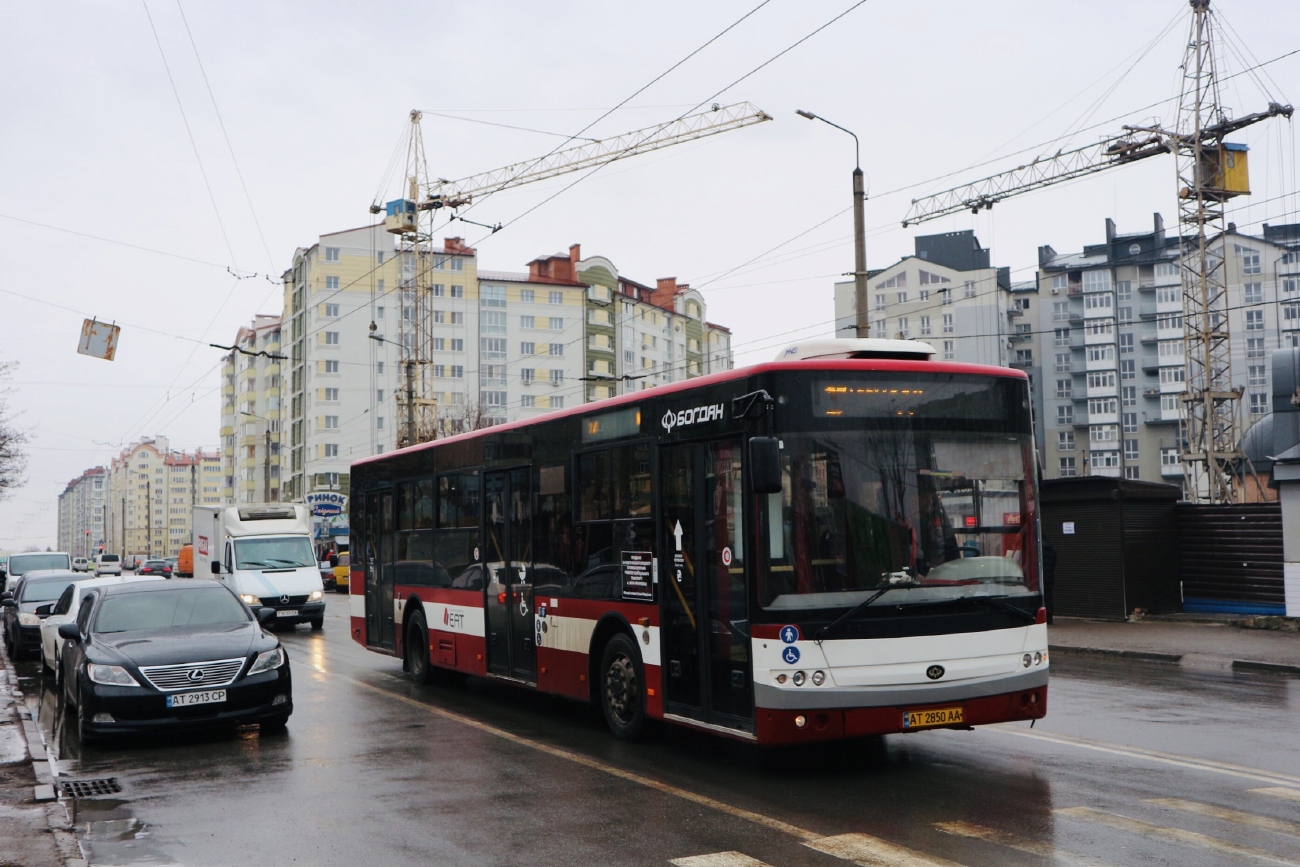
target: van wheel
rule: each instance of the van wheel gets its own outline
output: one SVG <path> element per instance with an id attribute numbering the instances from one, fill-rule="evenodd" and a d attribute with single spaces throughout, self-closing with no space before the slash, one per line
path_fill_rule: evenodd
<path id="1" fill-rule="evenodd" d="M 415 682 L 419 684 L 428 684 L 433 681 L 432 668 L 430 664 L 427 628 L 424 614 L 419 610 L 412 614 L 407 630 L 405 650 L 407 668 Z"/>
<path id="2" fill-rule="evenodd" d="M 311 620 L 311 627 L 313 631 L 320 631 L 323 627 L 323 615 L 322 617 Z"/>
<path id="3" fill-rule="evenodd" d="M 627 741 L 639 740 L 644 733 L 646 720 L 644 682 L 644 676 L 638 648 L 627 635 L 620 633 L 613 636 L 606 645 L 602 655 L 600 683 L 600 699 L 607 725 L 616 738 Z"/>

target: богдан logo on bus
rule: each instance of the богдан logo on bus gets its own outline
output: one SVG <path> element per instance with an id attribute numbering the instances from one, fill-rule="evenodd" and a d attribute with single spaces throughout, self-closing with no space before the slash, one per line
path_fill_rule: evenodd
<path id="1" fill-rule="evenodd" d="M 724 404 L 717 404 L 700 406 L 674 413 L 669 409 L 662 418 L 661 423 L 666 432 L 670 432 L 676 427 L 724 419 Z"/>

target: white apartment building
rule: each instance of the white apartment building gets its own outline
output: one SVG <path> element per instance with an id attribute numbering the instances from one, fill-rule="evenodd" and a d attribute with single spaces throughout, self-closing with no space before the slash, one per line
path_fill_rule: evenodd
<path id="1" fill-rule="evenodd" d="M 1048 246 L 1040 248 L 1039 296 L 1045 301 L 1037 319 L 1044 377 L 1041 446 L 1045 477 L 1100 475 L 1182 483 L 1180 424 L 1186 380 L 1180 257 L 1184 246 L 1177 237 L 1166 237 L 1162 218 L 1157 213 L 1151 233 L 1119 234 L 1112 220 L 1106 220 L 1106 243 L 1085 247 L 1081 254 L 1061 255 Z M 1240 431 L 1271 412 L 1270 353 L 1279 347 L 1300 345 L 1300 225 L 1265 226 L 1262 236 L 1242 235 L 1232 223 L 1224 235 L 1212 241 L 1211 251 L 1221 257 L 1227 297 L 1233 387 L 1242 388 Z"/>
<path id="2" fill-rule="evenodd" d="M 249 325 L 239 329 L 232 349 L 227 355 L 222 368 L 221 436 L 222 482 L 220 494 L 224 503 L 277 502 L 280 493 L 281 401 L 281 318 L 276 316 L 258 314 Z"/>
<path id="3" fill-rule="evenodd" d="M 1033 328 L 1026 318 L 1032 315 L 1033 300 L 1027 292 L 1012 296 L 1009 269 L 990 266 L 990 250 L 982 248 L 971 230 L 916 237 L 915 253 L 882 270 L 868 272 L 871 338 L 916 339 L 929 343 L 938 351 L 935 359 L 992 365 L 1029 367 L 1033 366 L 1032 346 L 1022 344 Z M 835 310 L 836 336 L 855 338 L 856 308 L 853 281 L 835 283 Z"/>
<path id="4" fill-rule="evenodd" d="M 97 467 L 87 470 L 80 476 L 70 482 L 58 499 L 58 549 L 69 553 L 74 557 L 93 557 L 98 551 L 98 546 L 104 541 L 106 481 L 108 473 L 104 467 Z"/>

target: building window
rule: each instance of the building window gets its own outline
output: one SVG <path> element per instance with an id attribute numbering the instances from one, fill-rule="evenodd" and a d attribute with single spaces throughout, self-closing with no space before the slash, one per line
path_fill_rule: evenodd
<path id="1" fill-rule="evenodd" d="M 1254 358 L 1263 358 L 1265 355 L 1264 337 L 1247 337 L 1246 357 L 1249 359 Z"/>
<path id="2" fill-rule="evenodd" d="M 1086 295 L 1084 299 L 1084 304 L 1085 310 L 1108 310 L 1112 308 L 1113 304 L 1113 296 L 1109 293 L 1100 293 L 1102 294 Z"/>
<path id="3" fill-rule="evenodd" d="M 1163 394 L 1161 397 L 1161 408 L 1162 412 L 1172 412 L 1176 413 L 1180 407 L 1181 400 L 1179 394 Z"/>
<path id="4" fill-rule="evenodd" d="M 931 334 L 930 316 L 920 316 L 920 333 L 923 337 Z"/>
<path id="5" fill-rule="evenodd" d="M 898 320 L 898 335 L 900 339 L 907 339 L 910 337 L 908 317 L 900 317 Z"/>
<path id="6" fill-rule="evenodd" d="M 1091 443 L 1106 443 L 1113 442 L 1118 438 L 1117 433 L 1116 425 L 1091 425 L 1089 429 L 1089 438 Z"/>
<path id="7" fill-rule="evenodd" d="M 886 338 L 886 321 L 883 319 L 877 319 L 874 323 L 875 337 L 882 339 Z"/>
<path id="8" fill-rule="evenodd" d="M 328 443 L 324 445 L 324 456 L 328 458 L 333 457 L 339 457 L 339 448 L 338 444 Z"/>
<path id="9" fill-rule="evenodd" d="M 1090 415 L 1095 414 L 1115 414 L 1117 411 L 1117 402 L 1115 398 L 1093 398 L 1088 401 Z"/>
<path id="10" fill-rule="evenodd" d="M 1087 385 L 1089 389 L 1094 389 L 1107 388 L 1112 389 L 1116 386 L 1115 371 L 1094 371 L 1087 373 Z"/>
<path id="11" fill-rule="evenodd" d="M 506 312 L 486 310 L 481 312 L 480 325 L 480 334 L 505 334 L 507 329 Z"/>
<path id="12" fill-rule="evenodd" d="M 550 399 L 550 408 L 555 409 L 564 408 L 564 397 L 559 395 L 553 395 Z"/>
<path id="13" fill-rule="evenodd" d="M 1057 353 L 1054 358 L 1055 364 L 1054 368 L 1056 372 L 1069 372 L 1071 369 L 1071 359 L 1069 353 Z"/>
<path id="14" fill-rule="evenodd" d="M 1064 457 L 1059 458 L 1059 477 L 1073 477 L 1077 476 L 1076 460 L 1074 456 Z"/>
<path id="15" fill-rule="evenodd" d="M 521 329 L 533 329 L 535 326 L 535 317 L 531 315 L 520 316 L 520 325 Z"/>
<path id="16" fill-rule="evenodd" d="M 1126 439 L 1123 441 L 1124 453 L 1124 457 L 1126 461 L 1134 461 L 1139 459 L 1139 439 Z"/>
<path id="17" fill-rule="evenodd" d="M 1136 386 L 1123 386 L 1121 389 L 1121 406 L 1126 407 L 1131 407 L 1136 406 L 1137 396 L 1136 394 L 1137 390 Z"/>
<path id="18" fill-rule="evenodd" d="M 1082 277 L 1082 287 L 1084 293 L 1094 293 L 1109 292 L 1111 287 L 1110 274 L 1109 270 L 1092 270 L 1088 271 L 1084 271 Z"/>
<path id="19" fill-rule="evenodd" d="M 1248 304 L 1259 303 L 1263 302 L 1262 283 L 1258 282 L 1249 282 L 1244 284 L 1244 302 Z"/>
<path id="20" fill-rule="evenodd" d="M 339 317 L 339 305 L 335 303 L 328 303 L 323 306 L 325 310 L 324 315 L 327 317 Z"/>
<path id="21" fill-rule="evenodd" d="M 520 299 L 522 303 L 535 303 L 535 290 L 531 289 L 522 289 L 520 295 Z"/>
<path id="22" fill-rule="evenodd" d="M 1119 325 L 1129 325 L 1133 323 L 1133 308 L 1130 306 L 1120 306 L 1117 312 L 1117 320 Z"/>
<path id="23" fill-rule="evenodd" d="M 1263 310 L 1250 310 L 1245 312 L 1245 326 L 1247 331 L 1260 331 L 1264 329 Z"/>
<path id="24" fill-rule="evenodd" d="M 1241 273 L 1244 275 L 1253 275 L 1262 273 L 1260 254 L 1258 250 L 1238 245 L 1234 245 L 1235 252 L 1239 256 L 1241 264 Z"/>
<path id="25" fill-rule="evenodd" d="M 1177 450 L 1173 448 L 1163 448 L 1160 450 L 1161 464 L 1162 467 L 1181 467 L 1180 455 Z"/>
<path id="26" fill-rule="evenodd" d="M 1126 354 L 1133 353 L 1135 344 L 1133 333 L 1127 333 L 1118 335 L 1118 342 L 1121 354 Z"/>
<path id="27" fill-rule="evenodd" d="M 1057 399 L 1072 399 L 1072 378 L 1056 379 L 1056 395 Z"/>
<path id="28" fill-rule="evenodd" d="M 339 398 L 339 390 L 336 386 L 331 388 L 326 388 L 323 390 L 324 394 L 324 400 L 328 402 L 337 402 Z"/>
<path id="29" fill-rule="evenodd" d="M 1121 380 L 1132 380 L 1136 378 L 1136 364 L 1134 359 L 1120 359 L 1120 376 Z"/>
<path id="30" fill-rule="evenodd" d="M 450 286 L 450 298 L 464 298 L 464 286 L 454 284 Z"/>
<path id="31" fill-rule="evenodd" d="M 339 417 L 336 415 L 326 415 L 324 418 L 324 429 L 337 429 L 339 426 Z"/>
<path id="32" fill-rule="evenodd" d="M 1073 425 L 1074 420 L 1073 405 L 1063 405 L 1057 407 L 1057 426 L 1068 426 Z"/>
<path id="33" fill-rule="evenodd" d="M 1255 392 L 1249 393 L 1249 414 L 1253 416 L 1256 415 L 1265 415 L 1269 413 L 1269 395 L 1265 393 Z"/>
<path id="34" fill-rule="evenodd" d="M 340 361 L 333 359 L 325 361 L 324 372 L 328 374 L 335 374 L 339 373 L 339 369 Z"/>
<path id="35" fill-rule="evenodd" d="M 548 347 L 548 353 L 552 356 L 564 356 L 564 344 L 560 343 L 551 343 Z"/>
<path id="36" fill-rule="evenodd" d="M 1058 431 L 1058 451 L 1073 451 L 1076 447 L 1075 433 L 1072 431 Z"/>
<path id="37" fill-rule="evenodd" d="M 1069 346 L 1070 340 L 1070 328 L 1056 328 L 1053 332 L 1053 345 L 1056 347 L 1065 347 Z"/>
<path id="38" fill-rule="evenodd" d="M 340 248 L 334 247 L 325 247 L 324 250 L 325 261 L 330 262 L 338 262 L 340 257 Z"/>
<path id="39" fill-rule="evenodd" d="M 1113 361 L 1115 356 L 1113 346 L 1090 346 L 1087 350 L 1087 359 L 1090 362 L 1105 361 Z"/>
<path id="40" fill-rule="evenodd" d="M 1061 301 L 1059 302 L 1053 302 L 1052 308 L 1053 310 L 1053 322 L 1059 322 L 1068 321 L 1069 317 L 1069 301 Z"/>
<path id="41" fill-rule="evenodd" d="M 1267 386 L 1267 368 L 1265 364 L 1248 365 L 1248 386 Z"/>
<path id="42" fill-rule="evenodd" d="M 377 402 L 382 403 L 384 399 L 384 395 L 385 393 L 383 389 L 377 389 L 376 394 L 376 398 Z"/>
<path id="43" fill-rule="evenodd" d="M 561 385 L 564 380 L 564 371 L 560 369 L 551 369 L 549 372 L 549 381 L 551 385 Z"/>
<path id="44" fill-rule="evenodd" d="M 1181 300 L 1181 289 L 1178 286 L 1172 287 L 1161 288 L 1157 290 L 1157 304 L 1164 304 L 1179 303 Z"/>
<path id="45" fill-rule="evenodd" d="M 339 276 L 327 276 L 325 279 L 325 290 L 338 290 L 340 286 Z"/>
<path id="46" fill-rule="evenodd" d="M 968 299 L 976 297 L 975 281 L 964 281 L 964 297 Z"/>
<path id="47" fill-rule="evenodd" d="M 922 302 L 929 302 L 931 293 L 929 289 L 923 289 L 919 291 L 919 300 Z"/>
<path id="48" fill-rule="evenodd" d="M 522 368 L 520 371 L 520 378 L 523 383 L 531 383 L 535 381 L 535 369 L 531 368 Z"/>
<path id="49" fill-rule="evenodd" d="M 955 358 L 955 340 L 943 340 L 943 358 L 946 360 L 951 360 Z"/>
<path id="50" fill-rule="evenodd" d="M 1173 262 L 1162 262 L 1156 264 L 1154 268 L 1154 277 L 1177 277 L 1179 273 L 1179 267 L 1177 263 Z"/>
<path id="51" fill-rule="evenodd" d="M 954 318 L 954 314 L 950 313 L 944 313 L 942 320 L 942 332 L 945 334 L 951 334 L 955 332 Z"/>
<path id="52" fill-rule="evenodd" d="M 1184 367 L 1169 367 L 1161 368 L 1159 372 L 1159 381 L 1163 384 L 1172 384 L 1185 382 L 1185 376 L 1186 372 Z"/>
<path id="53" fill-rule="evenodd" d="M 1131 413 L 1123 413 L 1122 418 L 1122 428 L 1125 433 L 1134 433 L 1138 431 L 1137 412 Z"/>
<path id="54" fill-rule="evenodd" d="M 339 332 L 332 332 L 328 331 L 324 333 L 325 335 L 325 345 L 339 345 Z"/>
<path id="55" fill-rule="evenodd" d="M 896 303 L 902 304 L 907 303 L 907 291 L 901 291 L 896 294 Z"/>
<path id="56" fill-rule="evenodd" d="M 564 329 L 563 321 L 563 317 L 549 317 L 549 329 L 555 331 L 560 331 Z"/>
<path id="57" fill-rule="evenodd" d="M 433 375 L 437 378 L 445 378 L 446 374 L 446 365 L 442 364 L 433 364 Z"/>
<path id="58" fill-rule="evenodd" d="M 481 338 L 480 345 L 481 354 L 484 359 L 495 360 L 505 360 L 507 352 L 507 342 L 505 338 Z"/>
<path id="59" fill-rule="evenodd" d="M 376 365 L 376 372 L 379 376 L 384 374 L 385 365 L 383 361 L 379 361 Z"/>
<path id="60" fill-rule="evenodd" d="M 1115 285 L 1117 300 L 1122 301 L 1128 301 L 1132 300 L 1132 285 L 1131 281 L 1126 280 L 1124 281 L 1117 281 Z"/>
<path id="61" fill-rule="evenodd" d="M 531 394 L 521 396 L 520 401 L 520 406 L 524 408 L 531 408 L 535 407 L 535 396 Z"/>
<path id="62" fill-rule="evenodd" d="M 480 302 L 480 307 L 485 307 L 502 308 L 506 307 L 506 290 L 504 286 L 490 285 L 485 285 L 481 287 Z"/>
<path id="63" fill-rule="evenodd" d="M 564 299 L 562 291 L 550 291 L 548 294 L 548 299 L 550 304 L 555 305 L 562 304 Z"/>
<path id="64" fill-rule="evenodd" d="M 456 353 L 463 353 L 465 350 L 465 343 L 463 338 L 451 338 L 449 341 L 449 347 L 451 352 Z"/>
<path id="65" fill-rule="evenodd" d="M 446 338 L 436 337 L 432 339 L 432 347 L 434 351 L 444 351 L 446 347 Z"/>
<path id="66" fill-rule="evenodd" d="M 953 301 L 952 291 L 949 287 L 941 290 L 940 289 L 941 305 L 951 305 Z"/>
<path id="67" fill-rule="evenodd" d="M 1032 364 L 1032 349 L 1016 349 L 1015 363 L 1020 364 Z"/>
<path id="68" fill-rule="evenodd" d="M 451 378 L 456 379 L 464 379 L 464 365 L 452 365 L 450 368 L 451 374 Z"/>
<path id="69" fill-rule="evenodd" d="M 376 430 L 384 430 L 384 417 L 378 416 L 376 419 Z"/>

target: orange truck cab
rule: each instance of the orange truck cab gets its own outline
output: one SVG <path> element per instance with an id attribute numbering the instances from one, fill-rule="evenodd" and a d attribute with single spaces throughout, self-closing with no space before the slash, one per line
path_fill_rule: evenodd
<path id="1" fill-rule="evenodd" d="M 177 576 L 189 578 L 193 576 L 193 544 L 188 544 L 181 547 L 178 553 L 178 557 L 175 571 Z"/>

